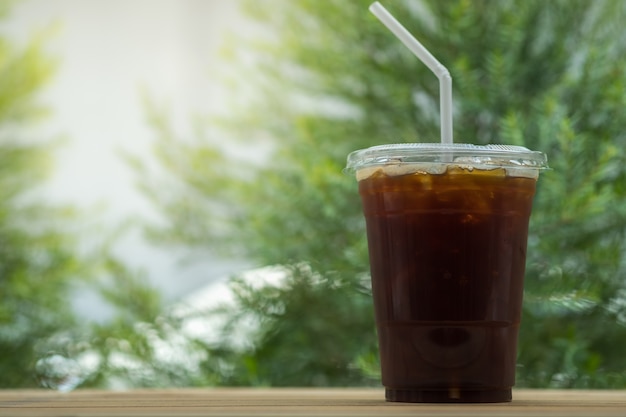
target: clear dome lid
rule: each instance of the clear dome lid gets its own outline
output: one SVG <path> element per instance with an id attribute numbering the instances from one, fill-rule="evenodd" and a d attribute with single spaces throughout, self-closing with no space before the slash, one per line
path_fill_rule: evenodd
<path id="1" fill-rule="evenodd" d="M 522 146 L 500 145 L 479 145 L 460 143 L 449 144 L 433 143 L 405 143 L 381 145 L 355 151 L 348 155 L 346 171 L 353 172 L 366 168 L 379 166 L 412 164 L 440 165 L 458 165 L 469 166 L 480 169 L 487 169 L 504 168 L 508 170 L 520 169 L 525 170 L 539 170 L 548 169 L 547 158 L 546 154 L 536 151 L 532 151 Z"/>

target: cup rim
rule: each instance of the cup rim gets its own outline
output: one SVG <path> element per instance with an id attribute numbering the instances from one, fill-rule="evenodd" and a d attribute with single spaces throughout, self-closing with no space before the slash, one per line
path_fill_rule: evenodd
<path id="1" fill-rule="evenodd" d="M 351 173 L 361 169 L 376 166 L 418 164 L 453 165 L 471 166 L 475 168 L 494 169 L 499 167 L 509 169 L 525 169 L 544 170 L 549 169 L 546 153 L 534 151 L 522 146 L 494 144 L 478 145 L 463 143 L 444 144 L 440 143 L 397 143 L 391 144 L 379 145 L 351 152 L 348 156 L 345 171 Z"/>

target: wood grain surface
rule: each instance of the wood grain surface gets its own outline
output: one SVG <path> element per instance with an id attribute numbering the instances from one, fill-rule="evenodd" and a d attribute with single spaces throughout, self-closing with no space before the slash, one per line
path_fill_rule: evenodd
<path id="1" fill-rule="evenodd" d="M 419 404 L 389 403 L 384 401 L 384 390 L 378 389 L 204 389 L 163 389 L 120 391 L 82 390 L 66 393 L 42 390 L 0 390 L 0 416 L 65 416 L 224 416 L 462 416 L 626 416 L 626 391 L 534 390 L 513 390 L 513 402 L 500 404 Z"/>

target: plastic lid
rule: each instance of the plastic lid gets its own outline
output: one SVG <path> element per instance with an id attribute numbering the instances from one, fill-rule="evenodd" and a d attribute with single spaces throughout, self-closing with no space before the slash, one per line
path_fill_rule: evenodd
<path id="1" fill-rule="evenodd" d="M 432 143 L 406 143 L 398 144 L 381 145 L 355 151 L 348 155 L 346 171 L 353 172 L 362 169 L 376 166 L 414 164 L 439 165 L 459 165 L 487 169 L 504 168 L 508 170 L 523 169 L 539 170 L 548 169 L 547 157 L 544 153 L 530 150 L 524 147 L 507 145 L 478 145 L 459 143 L 450 144 Z"/>

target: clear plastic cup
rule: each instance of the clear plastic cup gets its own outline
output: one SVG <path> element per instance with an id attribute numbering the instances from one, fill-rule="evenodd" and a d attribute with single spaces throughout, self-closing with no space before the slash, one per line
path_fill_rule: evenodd
<path id="1" fill-rule="evenodd" d="M 536 182 L 540 171 L 548 167 L 545 154 L 517 146 L 413 143 L 378 146 L 353 152 L 348 157 L 347 170 L 356 174 L 366 221 L 373 295 L 379 343 L 383 383 L 388 401 L 417 402 L 503 402 L 512 400 L 511 389 L 515 382 L 517 340 L 521 314 L 528 228 Z"/>

